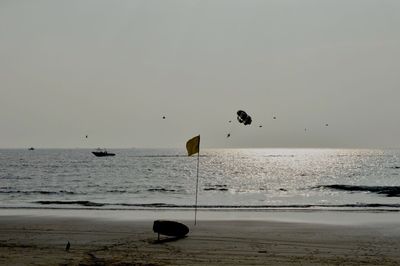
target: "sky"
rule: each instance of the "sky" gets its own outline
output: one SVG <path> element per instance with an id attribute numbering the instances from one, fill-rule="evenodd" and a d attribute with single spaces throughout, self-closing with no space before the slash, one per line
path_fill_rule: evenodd
<path id="1" fill-rule="evenodd" d="M 0 148 L 94 148 L 98 147 L 119 148 L 183 148 L 190 137 L 200 134 L 202 148 L 400 148 L 400 1 L 396 0 L 144 0 L 84 0 L 59 1 L 49 0 L 1 0 L 0 5 Z M 238 110 L 245 110 L 253 119 L 252 125 L 248 126 L 238 123 L 235 116 Z"/>

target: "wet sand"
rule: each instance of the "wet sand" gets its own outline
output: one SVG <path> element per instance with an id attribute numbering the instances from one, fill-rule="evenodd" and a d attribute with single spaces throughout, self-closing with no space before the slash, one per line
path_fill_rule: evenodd
<path id="1" fill-rule="evenodd" d="M 261 221 L 222 221 L 200 221 L 196 227 L 192 221 L 182 221 L 191 228 L 189 234 L 186 238 L 176 240 L 164 237 L 158 243 L 156 234 L 152 232 L 152 220 L 119 220 L 100 218 L 84 218 L 61 216 L 36 216 L 8 215 L 0 217 L 0 265 L 169 265 L 400 265 L 400 239 L 399 224 L 334 225 L 296 222 Z M 68 240 L 71 244 L 70 251 L 65 250 Z"/>

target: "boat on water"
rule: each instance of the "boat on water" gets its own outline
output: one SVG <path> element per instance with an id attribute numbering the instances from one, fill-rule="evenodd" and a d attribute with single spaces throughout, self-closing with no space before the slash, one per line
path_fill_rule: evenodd
<path id="1" fill-rule="evenodd" d="M 31 151 L 36 149 L 32 148 L 34 147 L 31 147 L 27 150 L 31 150 Z"/>
<path id="2" fill-rule="evenodd" d="M 114 156 L 115 156 L 115 153 L 111 153 L 109 152 L 105 149 L 99 149 L 101 148 L 97 149 L 94 151 L 92 151 L 93 154 L 98 157 Z"/>

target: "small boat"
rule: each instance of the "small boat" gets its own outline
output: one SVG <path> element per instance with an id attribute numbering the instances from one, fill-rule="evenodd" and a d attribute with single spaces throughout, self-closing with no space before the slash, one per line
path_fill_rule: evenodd
<path id="1" fill-rule="evenodd" d="M 28 150 L 33 151 L 31 150 L 36 150 L 32 147 L 31 146 Z"/>
<path id="2" fill-rule="evenodd" d="M 160 234 L 177 238 L 182 238 L 186 236 L 189 232 L 189 228 L 184 224 L 175 221 L 163 220 L 155 220 L 153 224 L 153 231 L 158 234 L 158 240 L 160 240 Z"/>
<path id="3" fill-rule="evenodd" d="M 105 149 L 101 149 L 99 148 L 92 152 L 95 156 L 99 157 L 114 156 L 115 156 L 115 153 L 111 153 L 109 152 Z"/>

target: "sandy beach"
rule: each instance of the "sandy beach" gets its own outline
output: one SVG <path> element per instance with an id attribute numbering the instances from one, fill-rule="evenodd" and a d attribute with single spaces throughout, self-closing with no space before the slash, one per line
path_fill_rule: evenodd
<path id="1" fill-rule="evenodd" d="M 396 223 L 336 224 L 321 224 L 306 222 L 255 221 L 249 220 L 211 220 L 199 221 L 195 227 L 192 220 L 182 221 L 190 227 L 190 233 L 186 238 L 177 240 L 164 237 L 158 243 L 157 236 L 152 230 L 152 220 L 116 220 L 111 218 L 76 217 L 43 215 L 2 215 L 0 219 L 0 265 L 7 265 L 396 265 L 400 264 L 400 232 Z M 68 240 L 71 244 L 69 252 L 65 251 Z"/>

